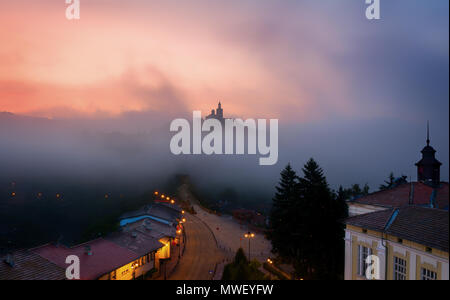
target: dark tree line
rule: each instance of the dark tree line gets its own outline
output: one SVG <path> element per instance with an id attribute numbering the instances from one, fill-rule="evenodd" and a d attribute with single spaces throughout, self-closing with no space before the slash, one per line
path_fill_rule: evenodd
<path id="1" fill-rule="evenodd" d="M 358 184 L 354 184 L 349 188 L 343 188 L 341 185 L 339 188 L 337 194 L 347 200 L 351 200 L 357 198 L 368 195 L 369 193 L 370 188 L 367 183 L 362 187 Z"/>
<path id="2" fill-rule="evenodd" d="M 380 190 L 387 190 L 402 184 L 404 184 L 408 182 L 407 180 L 407 176 L 405 175 L 401 175 L 401 176 L 397 178 L 395 177 L 393 172 L 392 171 L 389 175 L 388 180 L 385 180 L 383 185 L 382 183 L 379 187 Z"/>
<path id="3" fill-rule="evenodd" d="M 270 229 L 268 233 L 268 237 L 272 244 L 273 252 L 292 263 L 295 269 L 296 276 L 305 279 L 341 279 L 344 267 L 344 227 L 342 220 L 348 216 L 348 208 L 345 200 L 347 195 L 343 189 L 336 193 L 330 189 L 322 168 L 311 158 L 302 169 L 303 176 L 298 176 L 289 164 L 281 173 L 281 178 L 274 197 L 270 220 Z"/>

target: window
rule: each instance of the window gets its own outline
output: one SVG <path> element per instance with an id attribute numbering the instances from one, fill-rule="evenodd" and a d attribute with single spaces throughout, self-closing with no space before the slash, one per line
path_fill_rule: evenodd
<path id="1" fill-rule="evenodd" d="M 406 260 L 403 259 L 398 257 L 394 257 L 394 280 L 406 280 L 407 276 L 407 264 Z"/>
<path id="2" fill-rule="evenodd" d="M 433 271 L 429 270 L 425 268 L 421 268 L 421 280 L 437 280 L 437 273 Z"/>
<path id="3" fill-rule="evenodd" d="M 154 252 L 147 255 L 147 261 L 150 262 L 154 260 L 154 254 L 156 253 L 154 253 Z"/>
<path id="4" fill-rule="evenodd" d="M 372 249 L 359 245 L 358 254 L 358 275 L 363 276 L 365 276 L 368 265 L 366 262 L 366 258 L 371 255 L 372 255 Z"/>

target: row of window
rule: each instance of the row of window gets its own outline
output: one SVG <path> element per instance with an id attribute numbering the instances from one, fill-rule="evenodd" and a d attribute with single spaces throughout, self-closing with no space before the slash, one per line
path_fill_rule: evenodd
<path id="1" fill-rule="evenodd" d="M 152 252 L 140 258 L 132 263 L 132 267 L 138 267 L 143 265 L 149 263 L 153 262 L 155 259 L 155 252 Z M 110 278 L 111 280 L 115 280 L 116 278 L 116 270 L 113 270 L 110 274 Z M 130 272 L 130 269 L 126 269 L 121 272 L 121 276 L 123 277 L 128 273 Z"/>
<path id="2" fill-rule="evenodd" d="M 393 280 L 407 280 L 407 274 L 408 270 L 407 266 L 407 262 L 405 259 L 395 256 L 394 255 L 393 264 Z M 370 248 L 359 245 L 358 248 L 358 265 L 357 269 L 358 271 L 358 275 L 366 277 L 366 271 L 369 266 L 366 261 L 368 256 L 372 255 L 372 249 Z M 421 280 L 437 280 L 437 273 L 431 270 L 425 268 L 421 268 L 420 276 Z"/>

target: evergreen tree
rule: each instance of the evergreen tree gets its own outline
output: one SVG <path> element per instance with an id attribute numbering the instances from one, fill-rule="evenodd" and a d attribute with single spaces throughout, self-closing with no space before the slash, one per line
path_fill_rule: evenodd
<path id="1" fill-rule="evenodd" d="M 405 175 L 400 176 L 402 177 L 396 178 L 395 178 L 394 174 L 392 171 L 389 175 L 388 180 L 385 180 L 383 185 L 382 183 L 379 187 L 380 190 L 386 190 L 394 187 L 400 184 L 408 183 L 407 182 L 407 176 Z"/>
<path id="2" fill-rule="evenodd" d="M 298 219 L 296 226 L 292 227 L 293 233 L 293 238 L 295 239 L 296 251 L 294 259 L 294 267 L 298 276 L 308 279 L 314 279 L 315 275 L 321 272 L 318 268 L 326 257 L 328 242 L 322 232 L 327 222 L 326 218 L 330 213 L 331 192 L 322 171 L 316 162 L 311 158 L 303 168 L 304 177 L 299 179 L 299 196 L 294 208 Z"/>
<path id="3" fill-rule="evenodd" d="M 344 267 L 344 227 L 342 220 L 348 215 L 348 208 L 346 202 L 346 191 L 341 187 L 337 194 L 330 190 L 322 168 L 311 158 L 302 169 L 304 174 L 302 178 L 297 177 L 289 164 L 281 173 L 281 178 L 273 202 L 273 209 L 271 213 L 271 230 L 268 236 L 272 243 L 273 251 L 293 264 L 297 276 L 306 279 L 336 279 L 341 278 Z M 359 193 L 363 191 L 359 188 Z"/>
<path id="4" fill-rule="evenodd" d="M 395 178 L 393 173 L 392 171 L 389 175 L 388 180 L 385 180 L 383 185 L 382 183 L 379 187 L 380 190 L 386 190 L 392 187 L 394 183 Z"/>
<path id="5" fill-rule="evenodd" d="M 281 178 L 279 184 L 276 188 L 276 192 L 273 201 L 273 205 L 270 217 L 270 229 L 267 235 L 268 239 L 272 242 L 272 251 L 282 256 L 287 258 L 292 256 L 292 246 L 293 242 L 291 238 L 292 230 L 292 226 L 295 226 L 296 219 L 292 209 L 296 200 L 298 197 L 298 179 L 296 173 L 289 163 L 281 173 Z"/>
<path id="6" fill-rule="evenodd" d="M 359 197 L 368 195 L 369 193 L 370 188 L 367 183 L 362 187 L 364 188 L 361 188 L 359 184 L 354 184 L 349 188 L 344 188 L 340 186 L 338 191 L 337 194 L 344 199 L 348 200 Z"/>

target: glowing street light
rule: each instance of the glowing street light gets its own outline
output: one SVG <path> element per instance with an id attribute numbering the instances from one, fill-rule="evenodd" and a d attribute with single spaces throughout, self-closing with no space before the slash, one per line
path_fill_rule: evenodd
<path id="1" fill-rule="evenodd" d="M 172 199 L 170 202 L 172 204 L 176 203 L 174 202 L 176 201 Z"/>
<path id="2" fill-rule="evenodd" d="M 250 248 L 250 240 L 255 237 L 255 234 L 250 232 L 249 232 L 245 234 L 244 233 L 244 237 L 248 239 L 249 248 L 248 252 L 249 262 L 250 260 L 250 253 L 251 255 Z"/>
<path id="3" fill-rule="evenodd" d="M 160 192 L 156 191 L 155 190 L 154 195 L 158 195 L 159 193 Z"/>

